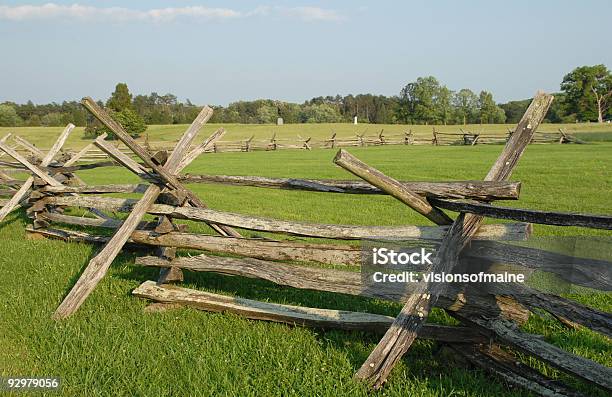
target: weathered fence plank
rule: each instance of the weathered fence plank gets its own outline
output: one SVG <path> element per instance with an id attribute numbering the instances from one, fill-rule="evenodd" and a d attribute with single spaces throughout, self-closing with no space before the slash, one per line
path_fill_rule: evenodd
<path id="1" fill-rule="evenodd" d="M 469 321 L 486 331 L 491 331 L 502 342 L 507 344 L 520 351 L 538 358 L 552 366 L 611 392 L 612 390 L 612 368 L 607 367 L 588 359 L 574 355 L 546 342 L 537 336 L 528 334 L 521 331 L 513 324 L 508 321 L 499 319 L 491 320 L 470 317 Z"/>
<path id="2" fill-rule="evenodd" d="M 173 232 L 161 235 L 150 231 L 136 230 L 129 237 L 129 243 L 200 250 L 245 256 L 269 260 L 308 261 L 331 264 L 359 265 L 361 252 L 358 247 L 330 244 L 309 244 L 284 241 L 264 240 L 241 238 L 233 238 L 218 236 Z M 87 233 L 60 229 L 36 229 L 26 228 L 28 232 L 48 237 L 61 239 L 67 241 L 101 243 L 105 243 L 109 241 L 108 237 L 92 235 Z"/>
<path id="3" fill-rule="evenodd" d="M 152 204 L 147 210 L 149 214 L 170 216 L 174 218 L 201 221 L 252 230 L 321 238 L 346 239 L 366 239 L 371 238 L 404 239 L 422 239 L 441 240 L 451 227 L 447 226 L 365 226 L 307 223 L 270 219 L 200 208 L 179 207 L 162 204 Z M 69 197 L 55 196 L 42 199 L 45 204 L 67 206 L 90 207 L 95 206 L 100 209 L 123 212 L 132 212 L 137 200 L 105 197 Z M 499 224 L 485 225 L 477 231 L 475 238 L 485 240 L 524 240 L 531 234 L 532 228 L 530 224 L 523 223 L 515 224 Z"/>
<path id="4" fill-rule="evenodd" d="M 386 194 L 386 193 L 366 182 L 359 181 L 298 179 L 292 178 L 271 178 L 255 176 L 198 175 L 187 175 L 178 177 L 183 183 L 216 183 L 229 185 L 313 191 L 318 192 L 362 194 Z M 404 186 L 417 194 L 428 197 L 456 199 L 467 198 L 489 201 L 498 200 L 517 200 L 520 192 L 520 182 L 470 181 L 434 182 L 413 182 L 401 181 Z"/>
<path id="5" fill-rule="evenodd" d="M 164 285 L 159 285 L 152 281 L 146 281 L 132 292 L 135 296 L 165 303 L 175 303 L 206 311 L 234 313 L 250 319 L 278 322 L 294 325 L 328 329 L 334 329 L 368 331 L 377 333 L 384 332 L 392 321 L 392 317 L 376 314 L 285 305 L 227 296 L 174 286 Z M 434 325 L 424 326 L 419 334 L 419 338 L 432 339 L 447 342 L 485 342 L 486 338 L 474 331 L 464 327 L 457 327 Z"/>
<path id="6" fill-rule="evenodd" d="M 492 218 L 512 220 L 542 224 L 562 226 L 572 226 L 612 230 L 612 216 L 602 215 L 533 210 L 494 206 L 482 203 L 462 202 L 435 199 L 431 199 L 431 202 L 438 207 L 454 211 L 469 213 Z"/>

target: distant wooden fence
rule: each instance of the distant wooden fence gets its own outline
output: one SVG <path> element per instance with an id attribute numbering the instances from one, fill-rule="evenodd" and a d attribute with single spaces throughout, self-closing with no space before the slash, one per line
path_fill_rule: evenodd
<path id="1" fill-rule="evenodd" d="M 228 141 L 219 140 L 208 147 L 205 152 L 236 152 L 269 151 L 292 149 L 310 150 L 315 149 L 329 149 L 351 147 L 365 147 L 395 145 L 423 145 L 446 146 L 450 145 L 467 146 L 472 146 L 480 144 L 504 144 L 513 133 L 510 129 L 506 135 L 467 132 L 462 130 L 458 133 L 437 131 L 433 126 L 431 139 L 420 136 L 415 136 L 411 130 L 404 133 L 385 134 L 383 129 L 376 135 L 357 134 L 346 137 L 339 137 L 333 131 L 328 139 L 317 140 L 310 137 L 304 138 L 299 135 L 295 138 L 277 138 L 275 132 L 270 139 L 256 140 L 254 136 L 244 140 Z M 558 132 L 535 132 L 530 144 L 545 144 L 586 143 L 560 129 Z M 26 156 L 38 156 L 49 151 L 38 148 L 24 139 L 16 135 L 9 134 L 5 138 L 12 137 L 14 144 L 13 149 Z M 80 150 L 77 157 L 79 162 L 89 162 L 108 158 L 107 154 L 94 142 L 89 144 Z M 143 146 L 152 151 L 172 151 L 171 143 L 166 141 L 149 142 L 146 137 Z M 127 156 L 134 157 L 133 153 L 118 141 L 108 143 Z M 3 161 L 1 152 L 0 157 L 0 167 L 7 165 Z"/>

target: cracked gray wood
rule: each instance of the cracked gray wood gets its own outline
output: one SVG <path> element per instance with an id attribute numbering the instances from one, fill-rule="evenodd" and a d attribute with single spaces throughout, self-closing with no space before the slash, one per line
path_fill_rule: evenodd
<path id="1" fill-rule="evenodd" d="M 364 194 L 387 194 L 366 182 L 360 181 L 335 180 L 327 179 L 318 180 L 312 179 L 280 178 L 272 178 L 256 176 L 199 175 L 188 175 L 178 176 L 179 180 L 185 183 L 213 183 L 240 186 L 246 186 L 335 193 Z M 455 199 L 463 199 L 468 198 L 488 201 L 499 200 L 517 200 L 520 192 L 520 182 L 470 181 L 428 182 L 414 182 L 402 181 L 401 184 L 417 194 L 427 197 L 431 197 Z"/>
<path id="2" fill-rule="evenodd" d="M 367 226 L 306 223 L 263 218 L 200 208 L 178 207 L 162 204 L 153 204 L 147 209 L 148 213 L 156 215 L 168 215 L 178 219 L 185 219 L 225 225 L 252 230 L 322 238 L 345 239 L 389 238 L 396 239 L 422 239 L 441 240 L 451 227 L 447 226 Z M 123 199 L 104 197 L 80 197 L 76 198 L 56 197 L 49 197 L 42 200 L 47 203 L 55 205 L 89 207 L 95 205 L 101 209 L 124 212 L 131 212 L 136 201 L 132 199 Z M 500 224 L 484 225 L 475 235 L 476 239 L 491 240 L 524 240 L 531 234 L 532 228 L 530 224 L 509 224 Z"/>
<path id="3" fill-rule="evenodd" d="M 533 210 L 495 206 L 487 204 L 474 202 L 463 202 L 434 199 L 429 200 L 438 207 L 459 212 L 464 212 L 487 217 L 499 219 L 504 219 L 541 224 L 564 226 L 571 226 L 612 230 L 612 216 L 606 215 L 587 214 L 549 211 Z"/>
<path id="4" fill-rule="evenodd" d="M 145 281 L 131 293 L 136 296 L 164 303 L 175 303 L 206 311 L 219 312 L 230 312 L 250 319 L 277 322 L 293 325 L 329 329 L 368 331 L 377 333 L 384 332 L 392 321 L 392 317 L 382 315 L 358 312 L 303 307 L 264 302 L 247 299 L 216 294 L 169 285 L 159 285 L 152 281 Z M 419 334 L 421 338 L 450 342 L 483 342 L 487 340 L 482 335 L 468 328 L 436 325 L 425 325 Z"/>

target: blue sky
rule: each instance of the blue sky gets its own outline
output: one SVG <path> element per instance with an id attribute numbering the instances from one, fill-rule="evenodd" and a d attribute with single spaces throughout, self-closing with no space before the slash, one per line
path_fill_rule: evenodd
<path id="1" fill-rule="evenodd" d="M 265 98 L 301 102 L 314 96 L 356 93 L 397 94 L 404 85 L 420 76 L 434 75 L 451 89 L 490 90 L 499 102 L 530 97 L 537 89 L 556 91 L 564 74 L 579 65 L 604 63 L 612 69 L 612 1 L 606 1 L 376 1 L 173 1 L 41 1 L 0 1 L 0 100 L 45 102 L 78 99 L 86 95 L 101 99 L 107 98 L 117 82 L 126 82 L 133 93 L 170 92 L 198 104 L 226 104 L 232 101 Z"/>

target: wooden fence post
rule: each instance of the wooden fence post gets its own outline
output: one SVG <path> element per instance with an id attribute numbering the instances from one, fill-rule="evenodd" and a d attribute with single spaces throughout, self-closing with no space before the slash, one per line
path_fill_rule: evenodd
<path id="1" fill-rule="evenodd" d="M 270 150 L 277 150 L 276 136 L 276 132 L 274 132 L 267 147 L 269 151 Z"/>
<path id="2" fill-rule="evenodd" d="M 331 148 L 335 148 L 336 136 L 336 134 L 337 133 L 333 132 L 331 137 L 330 140 L 331 144 Z"/>
<path id="3" fill-rule="evenodd" d="M 410 128 L 408 132 L 404 132 L 405 136 L 404 137 L 404 145 L 408 145 L 412 144 L 413 140 L 413 134 L 411 129 Z"/>

